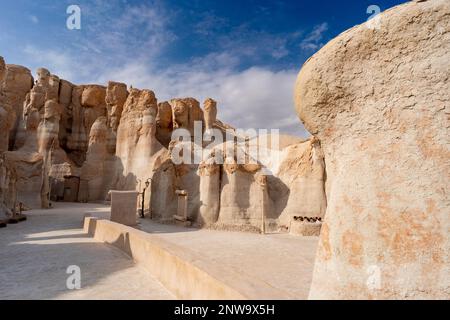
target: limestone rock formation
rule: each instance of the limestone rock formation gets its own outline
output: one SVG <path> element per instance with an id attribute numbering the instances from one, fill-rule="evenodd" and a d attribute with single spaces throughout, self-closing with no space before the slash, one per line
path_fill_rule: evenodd
<path id="1" fill-rule="evenodd" d="M 449 269 L 449 196 L 447 191 L 450 174 L 449 110 L 450 102 L 450 2 L 446 0 L 432 0 L 423 2 L 413 1 L 380 14 L 380 29 L 360 25 L 338 36 L 305 63 L 298 77 L 295 92 L 297 110 L 307 129 L 321 140 L 325 156 L 328 206 L 319 245 L 310 297 L 314 299 L 446 299 L 450 296 Z"/>
<path id="2" fill-rule="evenodd" d="M 106 88 L 102 86 L 96 85 L 87 85 L 89 86 L 84 86 L 81 97 L 81 105 L 83 108 L 83 120 L 84 128 L 86 133 L 90 133 L 91 128 L 97 118 L 102 116 L 106 116 L 106 100 L 105 102 L 106 94 Z"/>
<path id="3" fill-rule="evenodd" d="M 214 128 L 214 125 L 217 119 L 217 103 L 214 99 L 209 98 L 205 100 L 204 105 L 204 112 L 205 124 L 206 130 L 208 130 Z"/>
<path id="4" fill-rule="evenodd" d="M 205 101 L 203 111 L 195 98 L 174 99 L 158 104 L 155 94 L 151 90 L 128 89 L 124 83 L 109 82 L 107 87 L 96 85 L 76 85 L 60 78 L 43 68 L 37 70 L 38 79 L 33 86 L 23 87 L 23 112 L 12 107 L 10 94 L 16 86 L 16 77 L 8 74 L 8 66 L 4 67 L 0 64 L 4 74 L 0 94 L 5 104 L 0 104 L 0 127 L 16 134 L 11 144 L 4 140 L 2 154 L 14 173 L 14 185 L 7 190 L 16 190 L 17 200 L 32 208 L 50 208 L 50 201 L 74 201 L 83 202 L 109 200 L 108 191 L 112 189 L 122 191 L 130 190 L 141 191 L 148 186 L 144 202 L 144 213 L 159 221 L 173 222 L 178 210 L 178 195 L 182 189 L 187 195 L 186 223 L 204 227 L 244 230 L 259 232 L 267 227 L 276 230 L 288 231 L 293 216 L 322 216 L 326 203 L 324 192 L 324 165 L 319 143 L 284 136 L 277 144 L 274 140 L 265 148 L 267 163 L 258 162 L 249 150 L 250 138 L 241 136 L 233 127 L 218 120 L 217 102 L 210 98 Z M 181 141 L 172 136 L 177 129 L 186 129 Z M 187 157 L 190 161 L 179 162 L 174 156 L 181 150 L 181 158 Z M 275 162 L 276 154 L 282 154 L 280 163 Z M 19 119 L 17 131 L 10 125 L 15 123 Z M 226 140 L 212 139 L 219 135 Z M 198 140 L 203 133 L 205 140 Z"/>
<path id="5" fill-rule="evenodd" d="M 12 212 L 11 208 L 9 207 L 11 199 L 9 199 L 10 195 L 9 189 L 11 176 L 12 174 L 10 169 L 7 164 L 7 162 L 4 157 L 5 156 L 0 156 L 0 222 L 6 223 L 11 216 Z"/>
<path id="6" fill-rule="evenodd" d="M 270 187 L 269 191 L 274 203 L 273 212 L 280 212 L 279 221 L 280 225 L 288 227 L 294 216 L 311 217 L 324 217 L 327 205 L 327 201 L 325 191 L 325 183 L 326 179 L 324 157 L 319 140 L 315 137 L 304 142 L 294 144 L 282 149 L 279 162 L 280 162 L 274 177 L 269 177 Z M 280 185 L 288 189 L 288 193 L 284 192 Z M 278 183 L 276 182 L 274 178 L 278 179 Z"/>
<path id="7" fill-rule="evenodd" d="M 3 80 L 6 72 L 6 65 L 3 57 L 0 56 L 0 84 Z"/>
<path id="8" fill-rule="evenodd" d="M 6 70 L 3 71 L 3 79 L 0 83 L 0 112 L 1 114 L 0 127 L 6 131 L 1 131 L 5 133 L 0 139 L 0 151 L 6 151 L 13 147 L 21 116 L 23 112 L 23 107 L 25 99 L 33 84 L 33 78 L 29 69 L 21 66 L 13 65 L 6 65 Z M 8 142 L 8 147 L 5 148 L 6 142 Z"/>
<path id="9" fill-rule="evenodd" d="M 172 99 L 169 103 L 171 104 L 173 113 L 172 115 L 173 125 L 173 129 L 185 129 L 190 132 L 192 137 L 194 136 L 194 126 L 196 121 L 202 122 L 202 126 L 204 127 L 203 122 L 204 120 L 203 115 L 203 111 L 200 107 L 200 103 L 196 99 L 192 98 L 184 98 L 182 99 Z"/>
<path id="10" fill-rule="evenodd" d="M 90 134 L 89 145 L 85 161 L 81 169 L 80 180 L 80 190 L 78 196 L 78 201 L 82 202 L 86 202 L 106 199 L 106 196 L 109 191 L 109 186 L 105 185 L 105 179 L 109 178 L 105 174 L 106 168 L 107 170 L 105 161 L 108 155 L 107 144 L 108 134 L 107 121 L 106 117 L 99 117 L 94 123 L 91 128 Z"/>
<path id="11" fill-rule="evenodd" d="M 38 110 L 34 109 L 27 109 L 25 116 L 25 135 L 26 139 L 23 145 L 19 150 L 6 152 L 4 154 L 7 161 L 14 164 L 17 175 L 17 182 L 18 200 L 23 203 L 32 208 L 41 208 L 41 199 L 40 194 L 42 183 L 43 161 L 43 155 L 39 153 L 39 146 L 38 129 L 40 122 L 40 115 Z"/>
<path id="12" fill-rule="evenodd" d="M 110 128 L 112 128 L 113 132 L 117 132 L 123 110 L 123 108 L 128 96 L 128 92 L 126 84 L 115 82 L 109 82 L 107 87 L 105 100 L 106 102 L 108 113 L 108 123 Z"/>
<path id="13" fill-rule="evenodd" d="M 173 130 L 173 126 L 172 109 L 171 105 L 167 102 L 163 102 L 158 104 L 158 109 L 156 121 L 157 126 L 156 137 L 161 144 L 166 148 L 168 148 L 170 143 Z"/>
<path id="14" fill-rule="evenodd" d="M 139 180 L 143 182 L 151 177 L 152 167 L 152 157 L 163 147 L 155 137 L 156 129 L 157 101 L 153 92 L 149 90 L 145 90 L 131 89 L 128 97 L 125 103 L 120 123 L 117 132 L 117 142 L 116 155 L 118 158 L 118 169 L 122 175 L 118 185 L 122 190 L 135 190 Z"/>

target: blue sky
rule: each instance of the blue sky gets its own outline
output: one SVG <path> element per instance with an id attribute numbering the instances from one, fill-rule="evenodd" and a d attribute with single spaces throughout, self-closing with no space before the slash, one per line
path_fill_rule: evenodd
<path id="1" fill-rule="evenodd" d="M 38 67 L 47 67 L 53 73 L 76 84 L 87 83 L 105 83 L 109 80 L 122 81 L 134 87 L 153 89 L 160 101 L 175 97 L 193 96 L 202 101 L 209 96 L 219 101 L 219 117 L 234 126 L 242 128 L 278 128 L 283 132 L 302 136 L 306 134 L 295 113 L 292 95 L 296 75 L 304 61 L 331 39 L 352 26 L 363 23 L 370 17 L 366 9 L 371 5 L 378 5 L 382 11 L 408 0 L 357 0 L 275 1 L 257 0 L 241 1 L 219 0 L 215 1 L 183 0 L 152 1 L 110 0 L 58 0 L 17 0 L 3 2 L 0 14 L 0 56 L 4 57 L 7 63 L 25 65 L 34 72 Z M 67 7 L 75 3 L 81 7 L 81 30 L 70 30 L 66 29 Z"/>

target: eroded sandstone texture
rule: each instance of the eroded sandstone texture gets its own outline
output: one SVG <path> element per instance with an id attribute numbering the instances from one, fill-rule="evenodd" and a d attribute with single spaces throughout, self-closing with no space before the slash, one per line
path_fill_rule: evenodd
<path id="1" fill-rule="evenodd" d="M 0 151 L 2 158 L 2 181 L 0 204 L 4 213 L 9 214 L 18 202 L 29 208 L 51 208 L 51 201 L 71 201 L 86 202 L 110 200 L 109 190 L 142 192 L 147 187 L 144 200 L 144 214 L 162 222 L 173 222 L 179 210 L 177 192 L 185 192 L 187 201 L 186 223 L 204 227 L 245 230 L 259 232 L 267 229 L 288 231 L 294 216 L 323 217 L 326 205 L 323 157 L 319 142 L 314 138 L 308 141 L 286 136 L 272 136 L 281 140 L 264 147 L 265 137 L 251 141 L 249 137 L 241 135 L 232 127 L 218 120 L 218 102 L 209 98 L 205 100 L 203 110 L 199 101 L 191 97 L 173 99 L 159 103 L 153 90 L 129 88 L 121 82 L 110 82 L 105 86 L 93 84 L 75 85 L 43 68 L 38 69 L 35 84 L 30 71 L 24 67 L 7 65 L 0 58 L 0 127 L 3 133 L 0 139 Z M 180 163 L 174 160 L 174 152 L 188 146 L 186 155 L 190 154 L 190 161 Z M 257 161 L 249 151 L 250 143 L 260 147 L 266 154 Z M 178 129 L 183 129 L 185 134 L 182 141 L 172 135 Z"/>
<path id="2" fill-rule="evenodd" d="M 450 2 L 446 0 L 432 0 L 423 2 L 411 2 L 386 11 L 381 15 L 380 29 L 371 29 L 364 25 L 358 26 L 338 36 L 305 63 L 299 75 L 295 91 L 297 111 L 309 131 L 321 140 L 325 156 L 328 206 L 324 226 L 322 230 L 310 295 L 312 299 L 345 299 L 436 298 L 447 299 L 450 295 L 449 270 L 449 208 L 448 183 L 450 176 L 449 114 L 450 110 Z"/>

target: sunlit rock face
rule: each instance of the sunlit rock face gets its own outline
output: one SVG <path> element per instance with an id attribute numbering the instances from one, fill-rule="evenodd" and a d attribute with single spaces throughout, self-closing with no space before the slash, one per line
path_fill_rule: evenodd
<path id="1" fill-rule="evenodd" d="M 338 36 L 305 63 L 298 77 L 295 92 L 297 110 L 307 129 L 321 140 L 324 152 L 327 177 L 326 186 L 328 205 L 317 256 L 310 298 L 315 299 L 448 299 L 450 291 L 448 262 L 449 244 L 448 233 L 450 200 L 447 192 L 450 173 L 449 113 L 450 99 L 450 2 L 446 0 L 411 2 L 389 10 L 379 16 L 380 28 L 369 28 L 366 24 L 358 26 Z"/>
<path id="2" fill-rule="evenodd" d="M 287 231 L 294 216 L 323 216 L 326 205 L 324 190 L 325 175 L 320 144 L 314 139 L 306 141 L 293 137 L 283 136 L 277 145 L 268 146 L 258 145 L 266 151 L 266 161 L 255 160 L 241 163 L 233 152 L 238 150 L 250 160 L 245 137 L 239 136 L 234 128 L 218 120 L 219 102 L 209 98 L 205 100 L 202 109 L 199 101 L 192 97 L 172 99 L 158 104 L 155 94 L 152 90 L 129 88 L 123 83 L 111 81 L 105 86 L 93 84 L 77 85 L 58 77 L 43 67 L 36 71 L 37 79 L 34 84 L 29 70 L 23 67 L 6 65 L 0 58 L 0 77 L 2 85 L 0 92 L 0 126 L 4 132 L 15 134 L 11 139 L 7 134 L 0 137 L 0 147 L 6 163 L 15 165 L 9 170 L 15 173 L 15 184 L 7 189 L 16 191 L 18 201 L 31 208 L 49 208 L 51 201 L 74 200 L 80 202 L 109 201 L 108 190 L 147 190 L 144 200 L 145 213 L 157 221 L 172 222 L 178 211 L 178 191 L 187 194 L 187 218 L 194 226 L 260 232 L 264 226 L 275 231 Z M 175 162 L 173 151 L 181 146 L 190 146 L 191 162 Z M 198 158 L 195 149 L 207 148 L 211 142 L 215 142 L 214 152 L 226 162 L 218 162 L 206 152 Z M 184 129 L 185 135 L 181 142 L 173 136 L 177 129 Z M 213 139 L 216 134 L 222 135 L 222 140 L 202 139 L 203 134 Z M 276 155 L 281 155 L 277 164 Z"/>
<path id="3" fill-rule="evenodd" d="M 0 152 L 13 148 L 15 141 L 27 94 L 31 90 L 33 83 L 33 78 L 29 69 L 21 66 L 4 64 L 3 57 L 0 63 L 0 111 L 2 120 L 0 120 L 0 126 L 2 126 L 2 137 L 0 137 Z"/>
<path id="4" fill-rule="evenodd" d="M 120 122 L 117 131 L 116 155 L 118 159 L 119 170 L 122 174 L 118 186 L 121 188 L 133 190 L 137 188 L 139 181 L 145 181 L 151 177 L 153 158 L 156 153 L 163 147 L 156 138 L 156 118 L 158 109 L 156 96 L 152 91 L 148 90 L 131 89 L 124 106 Z"/>

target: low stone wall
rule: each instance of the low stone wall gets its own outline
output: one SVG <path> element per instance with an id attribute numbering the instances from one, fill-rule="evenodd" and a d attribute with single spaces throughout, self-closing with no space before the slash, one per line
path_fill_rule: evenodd
<path id="1" fill-rule="evenodd" d="M 255 283 L 255 281 L 222 266 L 203 259 L 195 253 L 179 247 L 162 239 L 158 236 L 106 220 L 102 220 L 92 217 L 86 217 L 84 223 L 84 231 L 93 236 L 96 240 L 113 245 L 131 256 L 134 260 L 147 268 L 153 276 L 178 298 L 192 300 L 200 299 L 223 300 L 268 299 L 289 299 L 286 293 L 271 287 L 263 283 Z"/>

